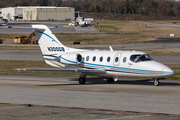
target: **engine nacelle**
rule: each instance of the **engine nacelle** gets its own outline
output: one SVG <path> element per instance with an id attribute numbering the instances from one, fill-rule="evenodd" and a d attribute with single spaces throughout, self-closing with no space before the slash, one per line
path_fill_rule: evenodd
<path id="1" fill-rule="evenodd" d="M 60 62 L 66 64 L 80 64 L 82 61 L 82 56 L 79 54 L 64 54 L 66 55 L 61 55 L 60 58 Z"/>

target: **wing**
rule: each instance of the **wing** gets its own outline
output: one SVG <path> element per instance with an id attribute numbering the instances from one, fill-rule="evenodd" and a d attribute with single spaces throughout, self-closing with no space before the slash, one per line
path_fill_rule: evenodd
<path id="1" fill-rule="evenodd" d="M 30 69 L 22 68 L 18 68 L 14 70 L 17 70 L 21 71 L 19 70 L 28 71 L 54 71 L 59 72 L 57 71 L 62 72 L 79 72 L 92 73 L 106 73 L 106 70 L 98 69 Z"/>

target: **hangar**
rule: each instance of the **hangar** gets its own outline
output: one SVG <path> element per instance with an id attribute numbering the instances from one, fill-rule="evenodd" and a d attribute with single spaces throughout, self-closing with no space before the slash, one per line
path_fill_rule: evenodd
<path id="1" fill-rule="evenodd" d="M 36 7 L 31 7 L 23 8 L 23 20 L 72 20 L 74 17 L 74 12 L 75 12 L 74 8 L 70 7 L 44 7 L 38 6 Z"/>
<path id="2" fill-rule="evenodd" d="M 3 19 L 14 20 L 19 17 L 20 18 L 24 17 L 22 15 L 22 11 L 24 7 L 6 7 L 8 8 L 4 8 L 0 9 L 2 10 L 2 17 Z"/>
<path id="3" fill-rule="evenodd" d="M 5 19 L 12 20 L 21 19 L 25 21 L 34 20 L 72 20 L 74 17 L 75 9 L 72 7 L 62 7 L 46 6 L 39 6 L 33 7 L 35 6 L 29 6 L 25 7 L 17 6 L 19 7 L 14 7 L 2 8 L 2 18 Z"/>

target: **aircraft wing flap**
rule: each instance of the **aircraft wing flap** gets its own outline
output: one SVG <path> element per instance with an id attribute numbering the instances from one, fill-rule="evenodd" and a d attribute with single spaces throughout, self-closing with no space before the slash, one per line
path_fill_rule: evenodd
<path id="1" fill-rule="evenodd" d="M 79 72 L 92 73 L 104 73 L 107 71 L 100 69 L 30 69 L 22 68 L 18 68 L 15 70 L 29 71 L 50 71 L 63 72 Z"/>

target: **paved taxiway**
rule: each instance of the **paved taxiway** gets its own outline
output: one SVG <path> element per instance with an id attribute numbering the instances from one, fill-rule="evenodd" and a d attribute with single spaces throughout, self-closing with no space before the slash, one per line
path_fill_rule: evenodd
<path id="1" fill-rule="evenodd" d="M 113 84 L 108 84 L 104 79 L 100 78 L 87 78 L 87 84 L 83 85 L 78 85 L 78 78 L 74 77 L 34 76 L 27 75 L 6 75 L 0 74 L 0 103 L 23 104 L 28 104 L 48 106 L 55 106 L 66 107 L 70 109 L 71 108 L 86 108 L 94 110 L 86 110 L 81 113 L 81 110 L 75 110 L 69 113 L 69 117 L 74 115 L 76 119 L 80 117 L 86 117 L 82 113 L 88 114 L 87 118 L 92 112 L 96 114 L 97 118 L 106 119 L 98 114 L 104 114 L 109 119 L 119 119 L 124 117 L 126 120 L 133 119 L 145 119 L 149 120 L 156 119 L 169 119 L 173 118 L 178 120 L 180 116 L 180 81 L 166 80 L 162 80 L 160 86 L 154 86 L 152 81 L 147 80 L 141 81 L 129 80 L 123 79 Z M 39 107 L 35 108 L 19 106 L 6 106 L 4 107 L 0 106 L 0 111 L 10 111 L 11 116 L 19 115 L 12 111 L 21 111 L 26 110 L 25 116 L 21 115 L 20 117 L 25 117 L 29 114 L 33 114 L 34 112 L 40 110 L 35 114 L 39 114 L 39 116 L 43 117 L 42 113 L 43 114 L 49 114 L 49 117 L 53 117 L 53 113 L 52 111 L 56 112 L 55 116 L 62 115 L 59 111 L 63 108 L 58 109 L 56 108 L 53 109 L 49 108 L 47 113 L 44 109 L 48 109 L 45 107 L 43 108 Z M 116 112 L 106 113 L 100 111 L 96 113 L 94 109 L 110 110 L 115 111 Z M 67 111 L 69 110 L 64 109 L 63 115 L 67 117 Z M 164 116 L 162 115 L 158 116 L 159 113 L 167 115 Z M 138 114 L 138 112 L 142 112 L 142 114 Z M 92 115 L 89 119 L 94 117 Z M 124 114 L 123 111 L 127 111 Z M 137 112 L 137 114 L 133 113 Z M 0 118 L 2 117 L 0 114 Z M 154 113 L 156 114 L 149 114 Z"/>
<path id="2" fill-rule="evenodd" d="M 66 26 L 69 24 L 67 23 L 61 23 L 51 22 L 53 23 L 49 22 L 9 22 L 9 25 L 13 27 L 31 27 L 32 24 L 37 24 L 37 25 L 41 24 L 43 25 L 47 25 L 48 27 L 57 26 L 57 28 L 56 29 L 52 29 L 52 32 L 55 33 L 89 33 L 87 32 L 91 33 L 95 33 L 100 32 L 100 31 L 92 27 L 87 28 L 83 27 L 74 27 L 76 28 L 71 27 L 64 27 L 65 24 Z M 0 33 L 30 33 L 33 31 L 30 29 L 14 29 L 8 28 L 6 29 L 0 29 Z"/>

